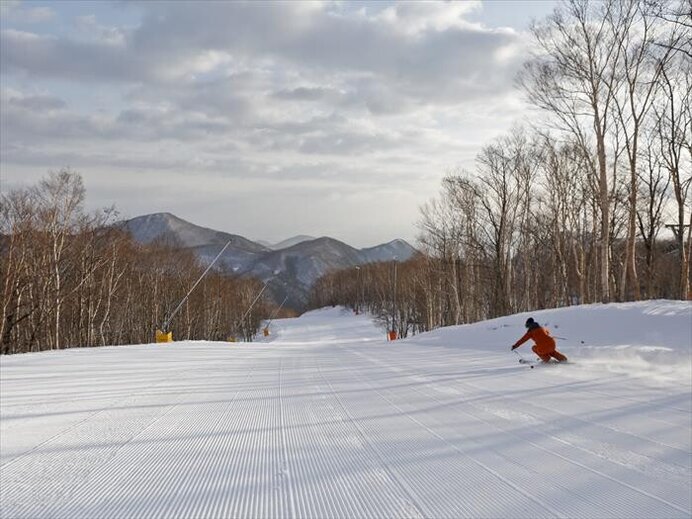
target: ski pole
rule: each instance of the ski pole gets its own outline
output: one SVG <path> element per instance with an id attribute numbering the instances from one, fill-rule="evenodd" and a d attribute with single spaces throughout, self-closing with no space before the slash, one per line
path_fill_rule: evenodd
<path id="1" fill-rule="evenodd" d="M 514 350 L 511 350 L 519 357 L 520 361 L 527 362 L 527 359 L 520 354 L 515 348 Z"/>
<path id="2" fill-rule="evenodd" d="M 531 369 L 533 369 L 535 363 L 523 357 L 520 353 L 515 350 L 511 350 L 513 351 L 518 355 L 520 364 L 525 364 L 529 365 Z"/>

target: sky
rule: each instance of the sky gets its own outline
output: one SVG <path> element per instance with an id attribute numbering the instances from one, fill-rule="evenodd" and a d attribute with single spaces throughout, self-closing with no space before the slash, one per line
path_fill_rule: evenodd
<path id="1" fill-rule="evenodd" d="M 421 206 L 438 194 L 441 179 L 450 172 L 474 168 L 474 159 L 481 147 L 510 129 L 530 112 L 512 81 L 532 46 L 528 30 L 531 20 L 546 17 L 556 5 L 554 1 L 374 2 L 283 2 L 83 1 L 39 2 L 0 0 L 1 37 L 0 44 L 0 189 L 4 191 L 34 183 L 48 172 L 68 168 L 84 176 L 89 210 L 114 205 L 124 218 L 166 211 L 199 225 L 274 243 L 295 235 L 330 236 L 361 248 L 400 238 L 415 242 Z"/>

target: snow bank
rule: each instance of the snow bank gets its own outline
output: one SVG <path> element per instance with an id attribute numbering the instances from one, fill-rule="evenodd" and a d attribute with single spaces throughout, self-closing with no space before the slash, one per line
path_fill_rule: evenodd
<path id="1" fill-rule="evenodd" d="M 290 319 L 275 319 L 272 326 L 274 331 L 268 339 L 259 339 L 263 342 L 273 342 L 276 338 L 277 330 L 280 335 L 282 344 L 292 344 L 296 343 L 305 344 L 336 344 L 367 342 L 385 339 L 385 331 L 380 331 L 374 326 L 370 316 L 363 314 L 357 316 L 351 311 L 342 307 L 326 307 L 301 314 L 300 320 Z M 290 322 L 288 326 L 283 325 Z"/>
<path id="2" fill-rule="evenodd" d="M 558 343 L 558 349 L 564 353 L 576 364 L 650 379 L 662 382 L 672 382 L 692 385 L 692 302 L 655 300 L 630 303 L 596 304 L 538 311 L 499 318 L 472 324 L 441 329 L 410 339 L 421 344 L 480 349 L 493 354 L 506 354 L 512 344 L 525 332 L 524 322 L 530 316 L 542 325 L 548 327 Z M 524 356 L 533 356 L 529 342 L 519 350 Z"/>

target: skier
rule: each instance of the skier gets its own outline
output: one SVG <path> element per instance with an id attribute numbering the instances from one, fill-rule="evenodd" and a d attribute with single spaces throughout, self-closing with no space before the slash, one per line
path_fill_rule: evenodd
<path id="1" fill-rule="evenodd" d="M 530 317 L 526 321 L 525 325 L 528 330 L 510 349 L 514 350 L 520 346 L 529 339 L 533 339 L 535 343 L 531 350 L 546 363 L 550 361 L 551 357 L 555 359 L 559 362 L 563 362 L 567 361 L 567 357 L 556 350 L 555 338 L 551 337 L 549 331 L 545 328 L 540 326 L 534 319 Z"/>

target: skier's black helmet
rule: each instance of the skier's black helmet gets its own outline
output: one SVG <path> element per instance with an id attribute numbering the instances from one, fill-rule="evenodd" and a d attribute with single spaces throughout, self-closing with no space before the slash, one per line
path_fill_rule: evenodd
<path id="1" fill-rule="evenodd" d="M 526 320 L 525 325 L 526 326 L 524 327 L 529 328 L 533 326 L 535 322 L 533 318 L 531 317 L 530 317 Z"/>

